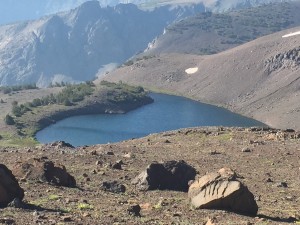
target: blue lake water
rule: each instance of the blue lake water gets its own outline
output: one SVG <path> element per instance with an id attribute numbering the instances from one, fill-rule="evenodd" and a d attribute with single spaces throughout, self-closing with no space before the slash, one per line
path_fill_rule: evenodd
<path id="1" fill-rule="evenodd" d="M 37 140 L 42 143 L 47 143 L 62 140 L 76 146 L 109 143 L 116 142 L 133 138 L 143 137 L 149 134 L 154 133 L 182 128 L 201 126 L 237 126 L 241 127 L 258 126 L 264 126 L 261 122 L 256 121 L 231 112 L 225 109 L 197 102 L 186 98 L 175 96 L 152 93 L 149 95 L 154 99 L 154 103 L 142 107 L 124 114 L 109 114 L 87 115 L 71 117 L 60 121 L 38 132 L 36 136 Z"/>

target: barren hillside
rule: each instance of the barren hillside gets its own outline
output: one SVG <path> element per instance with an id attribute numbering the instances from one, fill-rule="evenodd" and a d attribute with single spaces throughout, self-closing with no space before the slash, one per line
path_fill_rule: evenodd
<path id="1" fill-rule="evenodd" d="M 204 55 L 217 53 L 237 46 L 263 36 L 300 25 L 300 0 L 293 2 L 283 2 L 275 4 L 268 4 L 243 10 L 233 11 L 225 13 L 202 13 L 192 17 L 187 18 L 172 24 L 166 28 L 164 34 L 160 36 L 152 43 L 144 54 L 147 55 L 165 53 L 183 53 Z"/>
<path id="2" fill-rule="evenodd" d="M 201 56 L 185 54 L 165 54 L 137 59 L 129 66 L 124 66 L 106 76 L 105 80 L 116 81 L 121 80 L 128 83 L 147 87 L 153 90 L 164 91 L 186 96 L 201 101 L 225 107 L 231 110 L 256 119 L 276 128 L 292 128 L 300 130 L 300 72 L 299 68 L 300 36 L 296 35 L 283 38 L 282 36 L 290 33 L 299 31 L 300 27 L 276 33 L 253 41 L 232 49 L 214 55 L 206 56 Z M 184 71 L 189 68 L 195 68 L 194 71 Z"/>

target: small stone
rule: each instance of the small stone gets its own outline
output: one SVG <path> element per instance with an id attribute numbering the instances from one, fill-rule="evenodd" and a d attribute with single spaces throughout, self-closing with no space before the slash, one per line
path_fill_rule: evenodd
<path id="1" fill-rule="evenodd" d="M 211 150 L 213 151 L 210 151 L 210 155 L 216 155 L 221 154 L 215 150 Z"/>
<path id="2" fill-rule="evenodd" d="M 289 201 L 292 201 L 296 198 L 293 196 L 286 196 L 285 199 Z"/>
<path id="3" fill-rule="evenodd" d="M 124 154 L 123 157 L 126 158 L 131 158 L 132 157 L 131 153 L 126 153 L 128 154 Z"/>
<path id="4" fill-rule="evenodd" d="M 243 147 L 242 152 L 251 152 L 251 149 L 247 147 L 245 148 L 244 149 Z"/>
<path id="5" fill-rule="evenodd" d="M 282 187 L 287 188 L 288 186 L 286 182 L 279 182 L 279 184 L 278 182 L 276 186 L 278 187 Z"/>
<path id="6" fill-rule="evenodd" d="M 255 201 L 261 201 L 261 196 L 256 196 L 255 199 Z"/>
<path id="7" fill-rule="evenodd" d="M 268 178 L 267 177 L 266 182 L 272 182 L 274 181 L 270 178 Z"/>
<path id="8" fill-rule="evenodd" d="M 208 220 L 205 225 L 216 225 L 213 220 L 213 219 L 208 218 Z"/>
<path id="9" fill-rule="evenodd" d="M 13 219 L 7 218 L 1 218 L 0 220 L 0 224 L 4 224 L 9 225 L 15 224 L 15 221 Z"/>
<path id="10" fill-rule="evenodd" d="M 173 214 L 173 217 L 180 217 L 181 215 L 181 213 L 177 212 Z"/>
<path id="11" fill-rule="evenodd" d="M 71 216 L 63 216 L 62 219 L 64 222 L 71 222 L 72 220 Z"/>
<path id="12" fill-rule="evenodd" d="M 163 142 L 165 143 L 171 143 L 168 139 Z"/>
<path id="13" fill-rule="evenodd" d="M 27 181 L 26 178 L 22 178 L 21 177 L 20 182 L 26 182 Z"/>
<path id="14" fill-rule="evenodd" d="M 140 217 L 141 217 L 140 213 L 141 209 L 140 205 L 132 205 L 134 206 L 130 206 L 127 210 L 128 214 L 133 216 Z"/>
<path id="15" fill-rule="evenodd" d="M 123 165 L 125 163 L 121 160 L 117 160 L 116 163 Z"/>
<path id="16" fill-rule="evenodd" d="M 101 161 L 97 160 L 96 163 L 96 165 L 102 165 L 103 163 Z"/>
<path id="17" fill-rule="evenodd" d="M 91 217 L 91 214 L 89 213 L 85 213 L 84 212 L 83 217 Z"/>
<path id="18" fill-rule="evenodd" d="M 111 156 L 115 154 L 111 151 L 109 151 L 105 154 L 110 155 L 111 155 Z"/>
<path id="19" fill-rule="evenodd" d="M 102 186 L 101 187 L 102 190 L 111 192 L 116 193 L 124 193 L 126 191 L 126 187 L 125 186 L 121 184 L 116 181 L 111 181 L 113 182 L 103 182 Z"/>
<path id="20" fill-rule="evenodd" d="M 85 173 L 81 176 L 85 177 L 88 177 L 88 174 Z"/>
<path id="21" fill-rule="evenodd" d="M 119 162 L 117 162 L 111 166 L 113 167 L 111 168 L 121 170 L 122 168 L 122 164 Z"/>

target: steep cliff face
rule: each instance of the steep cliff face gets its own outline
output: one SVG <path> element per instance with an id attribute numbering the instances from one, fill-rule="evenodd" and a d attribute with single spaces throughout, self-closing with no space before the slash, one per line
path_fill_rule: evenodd
<path id="1" fill-rule="evenodd" d="M 58 14 L 43 18 L 39 20 L 13 24 L 0 27 L 0 85 L 12 85 L 28 83 L 37 83 L 38 86 L 46 86 L 52 83 L 64 81 L 65 82 L 73 82 L 93 79 L 100 69 L 105 65 L 113 63 L 121 63 L 136 53 L 145 49 L 150 41 L 162 32 L 165 26 L 175 20 L 194 13 L 203 10 L 203 7 L 197 7 L 193 6 L 186 8 L 177 7 L 172 9 L 168 7 L 164 7 L 151 11 L 143 11 L 133 4 L 121 4 L 114 7 L 101 8 L 98 1 L 88 1 L 77 8 L 68 12 Z"/>

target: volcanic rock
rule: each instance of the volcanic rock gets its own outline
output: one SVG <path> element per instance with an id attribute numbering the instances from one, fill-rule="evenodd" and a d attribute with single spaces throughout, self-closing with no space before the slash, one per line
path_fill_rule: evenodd
<path id="1" fill-rule="evenodd" d="M 20 199 L 21 201 L 24 197 L 24 190 L 19 186 L 18 182 L 12 173 L 5 165 L 1 164 L 0 165 L 0 207 L 5 207 L 16 198 Z"/>
<path id="2" fill-rule="evenodd" d="M 134 216 L 138 217 L 142 216 L 140 214 L 141 209 L 140 205 L 132 205 L 134 206 L 130 206 L 127 210 L 128 214 Z"/>
<path id="3" fill-rule="evenodd" d="M 124 193 L 126 189 L 126 187 L 125 186 L 121 184 L 116 181 L 111 181 L 113 182 L 103 182 L 103 183 L 101 187 L 102 190 L 111 192 L 116 193 Z"/>
<path id="4" fill-rule="evenodd" d="M 191 205 L 197 209 L 223 209 L 234 212 L 242 214 L 251 215 L 257 215 L 258 207 L 255 200 L 253 195 L 244 184 L 237 180 L 234 171 L 230 172 L 229 168 L 223 169 L 216 173 L 210 173 L 202 177 L 191 184 L 189 188 L 188 195 L 191 200 Z"/>
<path id="5" fill-rule="evenodd" d="M 51 147 L 55 147 L 56 149 L 63 148 L 74 148 L 74 146 L 64 141 L 56 141 L 58 142 L 54 142 L 50 144 Z"/>
<path id="6" fill-rule="evenodd" d="M 43 182 L 47 182 L 54 185 L 70 187 L 74 187 L 76 186 L 76 182 L 74 177 L 69 174 L 66 170 L 65 166 L 61 165 L 55 165 L 52 161 L 41 159 L 35 159 L 31 160 L 27 161 L 29 162 L 24 162 L 16 165 L 13 170 L 17 177 L 28 180 L 31 180 Z"/>
<path id="7" fill-rule="evenodd" d="M 154 162 L 149 165 L 144 171 L 135 178 L 132 182 L 139 190 L 153 190 L 157 189 L 162 190 L 166 189 L 170 190 L 183 191 L 188 191 L 188 182 L 194 179 L 196 174 L 196 170 L 182 160 L 180 161 L 169 161 L 162 163 Z"/>

